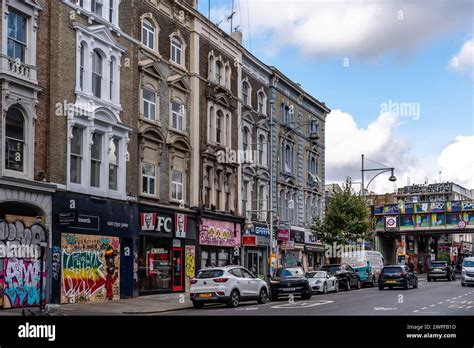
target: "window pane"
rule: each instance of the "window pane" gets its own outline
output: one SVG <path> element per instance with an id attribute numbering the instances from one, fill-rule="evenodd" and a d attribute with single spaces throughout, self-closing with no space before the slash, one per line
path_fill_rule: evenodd
<path id="1" fill-rule="evenodd" d="M 92 160 L 91 163 L 91 186 L 94 187 L 100 187 L 100 162 L 98 161 Z"/>
<path id="2" fill-rule="evenodd" d="M 25 140 L 24 129 L 24 118 L 19 109 L 13 107 L 8 110 L 6 118 L 6 137 L 13 138 L 19 140 Z"/>
<path id="3" fill-rule="evenodd" d="M 109 163 L 114 164 L 118 164 L 119 144 L 119 140 L 116 138 L 112 138 L 109 144 L 109 148 L 108 155 Z"/>
<path id="4" fill-rule="evenodd" d="M 71 153 L 74 154 L 78 155 L 82 155 L 82 129 L 80 128 L 74 127 L 72 130 L 71 150 Z"/>
<path id="5" fill-rule="evenodd" d="M 91 147 L 91 158 L 100 161 L 101 157 L 101 147 L 102 135 L 97 133 L 94 133 L 92 138 L 93 142 L 92 146 Z"/>
<path id="6" fill-rule="evenodd" d="M 100 172 L 101 158 L 101 154 L 102 136 L 97 133 L 93 133 L 93 143 L 91 147 L 91 186 L 96 187 L 100 187 Z"/>
<path id="7" fill-rule="evenodd" d="M 118 166 L 113 164 L 109 164 L 109 189 L 112 190 L 117 190 L 117 184 L 118 170 Z"/>
<path id="8" fill-rule="evenodd" d="M 70 182 L 80 184 L 82 181 L 82 158 L 79 156 L 75 155 L 71 155 L 70 164 Z"/>

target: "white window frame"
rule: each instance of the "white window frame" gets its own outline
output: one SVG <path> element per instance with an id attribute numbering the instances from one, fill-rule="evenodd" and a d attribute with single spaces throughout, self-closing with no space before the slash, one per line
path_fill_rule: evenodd
<path id="1" fill-rule="evenodd" d="M 91 15 L 95 17 L 100 18 L 106 23 L 109 23 L 117 27 L 118 27 L 119 23 L 119 5 L 122 0 L 77 0 L 75 2 L 77 7 L 81 8 L 81 12 L 84 12 L 87 16 Z M 94 10 L 93 6 L 95 2 L 99 3 L 100 1 L 102 8 L 101 14 L 97 14 Z M 112 14 L 112 18 L 110 18 L 110 14 Z M 73 2 L 74 0 L 70 1 Z"/>
<path id="2" fill-rule="evenodd" d="M 177 36 L 173 36 L 170 40 L 170 57 L 171 61 L 177 64 L 182 66 L 183 64 L 183 45 L 181 41 Z"/>
<path id="3" fill-rule="evenodd" d="M 185 193 L 184 189 L 185 189 L 184 185 L 185 181 L 185 173 L 182 172 L 177 170 L 172 169 L 171 172 L 171 191 L 170 193 L 171 201 L 182 202 L 180 201 L 185 201 Z M 173 196 L 174 189 L 176 186 L 176 189 L 180 188 L 181 190 L 181 198 Z M 173 177 L 174 172 L 179 173 L 181 176 L 181 182 L 175 181 Z M 178 192 L 178 190 L 175 191 Z"/>
<path id="4" fill-rule="evenodd" d="M 148 18 L 144 18 L 142 21 L 141 30 L 141 35 L 142 39 L 141 41 L 142 45 L 149 49 L 153 51 L 157 51 L 156 42 L 157 28 L 154 22 Z M 151 43 L 150 41 L 150 35 L 152 39 Z"/>
<path id="5" fill-rule="evenodd" d="M 141 172 L 140 170 L 141 175 L 140 188 L 141 195 L 153 197 L 157 197 L 157 176 L 159 169 L 158 165 L 144 161 L 142 161 L 141 164 Z M 152 179 L 153 181 L 153 192 L 154 193 L 146 192 L 144 190 L 143 182 L 145 178 L 147 181 L 147 187 L 151 187 L 150 183 Z M 153 167 L 154 171 L 154 176 L 144 174 L 144 165 L 148 165 Z"/>
<path id="6" fill-rule="evenodd" d="M 181 132 L 186 132 L 186 111 L 185 104 L 178 98 L 174 98 L 171 102 L 170 111 L 171 109 L 171 120 L 170 125 L 172 129 L 177 130 Z M 179 110 L 181 111 L 176 113 L 173 109 L 173 104 L 176 103 L 180 105 Z M 179 119 L 181 119 L 181 122 L 182 126 L 180 129 L 179 127 L 175 125 L 175 117 L 177 122 L 177 125 L 179 125 Z"/>
<path id="7" fill-rule="evenodd" d="M 149 85 L 150 84 L 147 84 L 142 87 L 141 96 L 141 105 L 143 118 L 150 121 L 155 122 L 159 121 L 158 120 L 157 109 L 158 105 L 157 100 L 158 96 L 156 91 L 154 87 Z M 151 92 L 154 96 L 154 101 L 149 100 L 145 98 L 145 91 Z M 153 106 L 154 108 L 154 115 L 147 115 L 147 113 L 151 112 L 152 108 Z M 149 116 L 153 116 L 154 117 L 149 117 Z"/>

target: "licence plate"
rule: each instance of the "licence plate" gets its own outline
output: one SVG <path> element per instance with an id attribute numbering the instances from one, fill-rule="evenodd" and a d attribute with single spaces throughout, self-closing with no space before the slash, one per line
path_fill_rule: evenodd
<path id="1" fill-rule="evenodd" d="M 394 280 L 387 280 L 386 283 L 392 284 L 397 282 Z"/>
<path id="2" fill-rule="evenodd" d="M 199 294 L 199 298 L 208 298 L 212 297 L 212 294 L 210 293 L 202 293 L 204 294 Z"/>
<path id="3" fill-rule="evenodd" d="M 436 272 L 441 272 L 442 270 L 438 268 L 437 268 L 432 271 Z"/>
<path id="4" fill-rule="evenodd" d="M 297 289 L 295 288 L 284 288 L 283 291 L 294 291 Z"/>

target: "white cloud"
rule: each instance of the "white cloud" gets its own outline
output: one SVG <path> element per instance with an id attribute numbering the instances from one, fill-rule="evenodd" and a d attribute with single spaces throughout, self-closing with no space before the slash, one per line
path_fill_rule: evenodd
<path id="1" fill-rule="evenodd" d="M 464 74 L 468 74 L 474 81 L 474 38 L 465 42 L 462 47 L 460 51 L 452 58 L 449 64 L 450 69 Z"/>
<path id="2" fill-rule="evenodd" d="M 454 142 L 445 147 L 439 156 L 437 161 L 442 172 L 442 176 L 443 180 L 448 180 L 453 181 L 467 188 L 474 188 L 474 136 L 457 136 Z"/>
<path id="3" fill-rule="evenodd" d="M 438 172 L 442 170 L 442 180 L 455 182 L 467 188 L 474 188 L 474 151 L 474 136 L 466 137 L 458 136 L 454 143 L 447 145 L 439 155 L 418 157 L 412 154 L 410 141 L 399 136 L 395 132 L 400 122 L 398 117 L 388 113 L 381 114 L 365 128 L 360 127 L 351 115 L 340 110 L 334 110 L 327 116 L 326 129 L 326 183 L 343 182 L 347 176 L 351 176 L 354 182 L 361 182 L 361 154 L 365 155 L 367 159 L 395 168 L 395 174 L 398 180 L 395 185 L 387 180 L 391 172 L 380 174 L 367 189 L 379 193 L 393 192 L 395 188 L 405 186 L 408 182 L 421 184 L 425 182 L 425 177 L 431 183 L 439 180 Z M 366 186 L 377 172 L 370 172 L 365 174 L 365 184 Z M 365 164 L 366 168 L 380 168 L 381 166 L 367 160 Z M 357 184 L 353 186 L 357 191 L 361 186 Z"/>
<path id="4" fill-rule="evenodd" d="M 283 46 L 296 46 L 304 55 L 327 57 L 351 57 L 374 58 L 386 53 L 404 56 L 409 55 L 421 44 L 439 35 L 448 33 L 454 29 L 470 29 L 472 6 L 471 0 L 446 1 L 442 0 L 386 0 L 380 1 L 368 0 L 239 0 L 235 8 L 237 13 L 234 19 L 234 25 L 239 23 L 248 39 L 249 29 L 247 14 L 250 18 L 250 32 L 252 39 L 264 39 L 265 46 L 261 48 L 264 52 L 274 51 Z M 220 6 L 212 10 L 214 21 L 223 20 L 222 28 L 228 30 L 229 26 L 225 20 L 226 15 L 230 14 L 230 9 Z"/>

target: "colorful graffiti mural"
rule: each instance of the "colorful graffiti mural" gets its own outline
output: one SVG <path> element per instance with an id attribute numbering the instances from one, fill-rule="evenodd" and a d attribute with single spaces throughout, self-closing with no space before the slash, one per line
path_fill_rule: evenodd
<path id="1" fill-rule="evenodd" d="M 185 274 L 186 286 L 186 290 L 189 290 L 190 286 L 190 280 L 195 277 L 195 246 L 191 245 L 186 245 L 185 250 Z"/>
<path id="2" fill-rule="evenodd" d="M 43 295 L 45 294 L 46 282 L 46 271 L 41 272 L 42 268 L 44 271 L 44 262 L 42 266 L 40 261 L 30 261 L 22 259 L 11 258 L 5 260 L 3 263 L 4 282 L 3 299 L 3 308 L 12 308 L 36 306 L 40 305 L 41 294 L 40 291 L 42 282 Z M 44 298 L 42 303 L 46 303 L 46 299 Z M 41 276 L 42 275 L 43 279 L 41 282 Z"/>
<path id="3" fill-rule="evenodd" d="M 71 303 L 93 301 L 115 300 L 120 298 L 120 281 L 119 277 L 120 263 L 120 245 L 119 238 L 87 235 L 71 234 L 63 234 L 61 243 L 62 249 L 62 280 L 61 303 Z"/>

